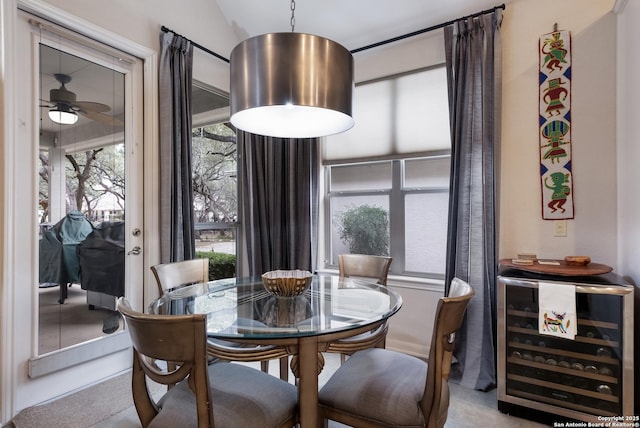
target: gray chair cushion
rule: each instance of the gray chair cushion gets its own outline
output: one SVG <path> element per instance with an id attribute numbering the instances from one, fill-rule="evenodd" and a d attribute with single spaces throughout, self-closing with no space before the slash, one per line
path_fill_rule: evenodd
<path id="1" fill-rule="evenodd" d="M 277 427 L 297 413 L 297 390 L 295 386 L 265 373 L 239 364 L 221 362 L 213 364 L 208 367 L 215 426 L 224 428 Z M 159 403 L 162 408 L 161 412 L 154 418 L 149 427 L 173 428 L 178 427 L 197 427 L 197 421 L 195 396 L 189 388 L 187 382 L 183 381 L 167 392 Z"/>
<path id="2" fill-rule="evenodd" d="M 372 348 L 354 353 L 332 376 L 319 393 L 319 403 L 323 405 L 367 418 L 391 426 L 424 426 L 424 418 L 419 404 L 424 392 L 427 373 L 427 363 L 414 357 L 386 349 Z"/>

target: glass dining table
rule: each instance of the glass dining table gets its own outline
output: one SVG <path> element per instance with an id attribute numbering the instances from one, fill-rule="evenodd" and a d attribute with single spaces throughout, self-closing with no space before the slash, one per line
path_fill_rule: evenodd
<path id="1" fill-rule="evenodd" d="M 364 337 L 386 327 L 387 320 L 401 308 L 402 296 L 388 288 L 362 279 L 344 278 L 327 274 L 314 274 L 310 286 L 300 295 L 292 297 L 278 297 L 264 289 L 261 277 L 232 278 L 191 285 L 168 292 L 150 305 L 149 312 L 155 314 L 168 314 L 172 315 L 202 313 L 207 314 L 208 353 L 212 356 L 231 361 L 261 361 L 291 356 L 291 370 L 298 380 L 300 423 L 303 428 L 318 426 L 318 376 L 324 365 L 323 352 L 337 352 L 340 348 L 339 344 L 355 337 Z M 363 347 L 368 347 L 373 342 L 364 340 Z"/>

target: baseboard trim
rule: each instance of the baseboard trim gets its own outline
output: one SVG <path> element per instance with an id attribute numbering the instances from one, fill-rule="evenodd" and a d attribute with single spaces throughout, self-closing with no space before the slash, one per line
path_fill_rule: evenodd
<path id="1" fill-rule="evenodd" d="M 393 340 L 391 337 L 387 336 L 386 345 L 386 349 L 388 349 L 400 352 L 417 357 L 418 358 L 426 360 L 428 356 L 429 350 L 419 344 L 403 341 Z"/>

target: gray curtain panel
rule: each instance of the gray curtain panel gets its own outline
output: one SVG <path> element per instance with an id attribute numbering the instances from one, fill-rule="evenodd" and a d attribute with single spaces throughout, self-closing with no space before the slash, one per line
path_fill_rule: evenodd
<path id="1" fill-rule="evenodd" d="M 193 53 L 193 46 L 189 40 L 171 33 L 161 33 L 161 53 L 159 67 L 159 103 L 160 125 L 159 147 L 160 157 L 160 205 L 159 209 L 161 261 L 163 263 L 193 259 L 195 255 L 191 152 L 192 121 L 191 108 Z"/>
<path id="2" fill-rule="evenodd" d="M 245 132 L 238 131 L 238 143 L 241 148 L 241 166 L 243 210 L 243 225 L 246 237 L 249 271 L 249 275 L 260 275 L 265 272 L 278 269 L 302 269 L 314 272 L 317 241 L 319 161 L 319 143 L 317 139 L 285 139 L 261 136 Z"/>
<path id="3" fill-rule="evenodd" d="M 455 356 L 459 362 L 452 369 L 451 379 L 471 388 L 485 390 L 495 387 L 495 298 L 497 267 L 497 228 L 496 203 L 500 137 L 501 95 L 501 46 L 500 27 L 503 13 L 499 10 L 471 19 L 462 19 L 444 29 L 452 146 L 449 216 L 445 281 L 447 295 L 452 278 L 458 277 L 470 283 L 476 292 L 467 310 L 465 322 L 457 335 Z"/>

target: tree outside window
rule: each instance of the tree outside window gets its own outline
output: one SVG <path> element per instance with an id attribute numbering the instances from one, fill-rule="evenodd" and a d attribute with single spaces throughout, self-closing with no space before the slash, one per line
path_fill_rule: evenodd
<path id="1" fill-rule="evenodd" d="M 385 256 L 389 256 L 389 221 L 388 212 L 380 207 L 367 205 L 357 206 L 353 205 L 347 210 L 337 215 L 336 220 L 339 235 L 341 240 L 348 245 L 350 253 Z"/>

